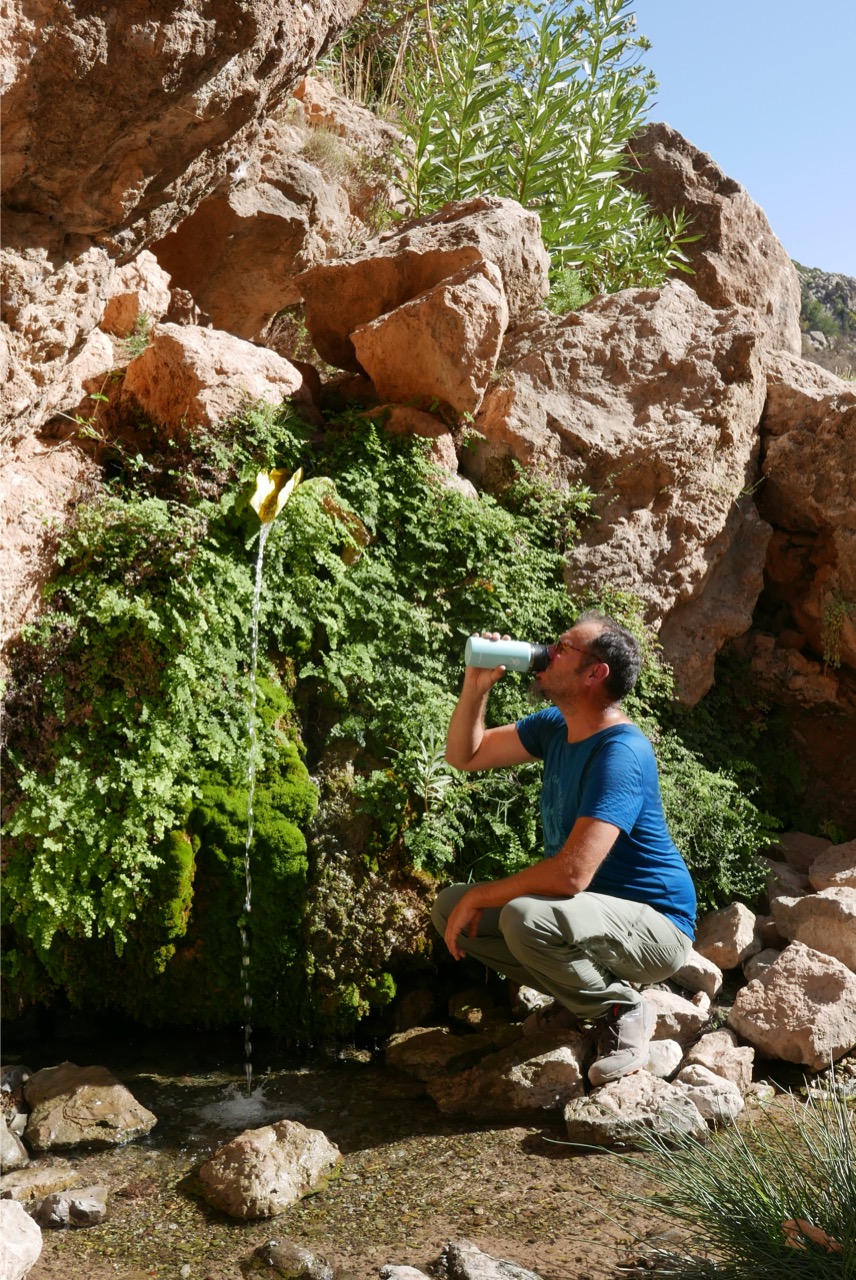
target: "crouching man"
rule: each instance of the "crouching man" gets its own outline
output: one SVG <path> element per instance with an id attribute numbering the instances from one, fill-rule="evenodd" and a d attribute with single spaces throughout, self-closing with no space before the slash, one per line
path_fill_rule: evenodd
<path id="1" fill-rule="evenodd" d="M 529 868 L 495 882 L 449 886 L 438 895 L 431 918 L 456 960 L 468 955 L 519 982 L 553 996 L 553 1008 L 538 1017 L 539 1026 L 571 1026 L 594 1019 L 598 1030 L 597 1056 L 588 1073 L 592 1084 L 603 1085 L 645 1065 L 654 1019 L 635 986 L 666 980 L 686 962 L 694 935 L 696 896 L 689 873 L 665 826 L 655 757 L 649 741 L 621 710 L 621 701 L 635 685 L 642 664 L 639 648 L 632 634 L 607 617 L 587 612 L 549 650 L 549 666 L 534 678 L 552 705 L 515 723 L 486 730 L 484 720 L 488 696 L 506 668 L 466 668 L 462 691 L 449 725 L 446 760 L 466 771 L 512 766 L 543 759 L 541 809 L 546 857 Z"/>

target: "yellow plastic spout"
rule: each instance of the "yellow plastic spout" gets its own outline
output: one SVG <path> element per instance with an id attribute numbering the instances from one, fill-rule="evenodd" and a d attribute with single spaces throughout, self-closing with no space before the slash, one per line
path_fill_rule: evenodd
<path id="1" fill-rule="evenodd" d="M 275 469 L 269 472 L 261 471 L 257 474 L 256 489 L 250 500 L 250 504 L 256 512 L 262 524 L 271 524 L 281 511 L 302 479 L 304 470 L 300 467 L 289 478 L 286 469 Z"/>

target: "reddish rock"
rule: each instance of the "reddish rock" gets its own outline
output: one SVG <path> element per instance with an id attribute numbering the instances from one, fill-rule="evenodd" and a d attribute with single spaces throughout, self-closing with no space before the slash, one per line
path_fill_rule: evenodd
<path id="1" fill-rule="evenodd" d="M 465 268 L 490 261 L 499 268 L 511 319 L 518 320 L 542 302 L 548 291 L 549 260 L 541 240 L 538 214 L 525 210 L 514 201 L 482 196 L 470 201 L 448 204 L 432 215 L 404 224 L 368 243 L 356 256 L 314 267 L 298 278 L 297 284 L 306 301 L 306 322 L 317 350 L 323 358 L 336 367 L 358 372 L 361 368 L 350 337 L 353 332 L 423 294 Z"/>
<path id="2" fill-rule="evenodd" d="M 499 268 L 490 262 L 479 262 L 452 275 L 424 293 L 352 332 L 351 337 L 359 363 L 371 379 L 381 399 L 402 402 L 414 399 L 427 405 L 435 403 L 451 408 L 458 417 L 477 411 L 494 370 L 508 321 L 508 311 Z"/>
<path id="3" fill-rule="evenodd" d="M 110 287 L 107 305 L 100 326 L 105 332 L 121 337 L 129 336 L 144 316 L 151 324 L 165 318 L 171 303 L 170 276 L 160 267 L 154 255 L 145 249 L 137 257 L 118 270 L 114 276 Z"/>
<path id="4" fill-rule="evenodd" d="M 246 1131 L 222 1147 L 202 1167 L 199 1174 L 206 1200 L 216 1208 L 237 1219 L 269 1218 L 282 1212 L 310 1192 L 321 1187 L 341 1157 L 338 1148 L 319 1130 L 309 1129 L 295 1121 L 284 1120 L 272 1125 Z"/>
<path id="5" fill-rule="evenodd" d="M 684 277 L 703 300 L 718 310 L 736 304 L 752 309 L 765 346 L 801 353 L 800 309 L 801 305 L 800 283 L 796 269 L 770 227 L 766 215 L 737 182 L 726 176 L 714 161 L 666 124 L 651 124 L 633 139 L 627 150 L 632 165 L 629 185 L 641 193 L 658 213 L 669 216 L 677 209 L 683 209 L 692 217 L 689 233 L 700 237 L 684 249 L 694 274 Z"/>
<path id="6" fill-rule="evenodd" d="M 159 326 L 146 350 L 128 364 L 124 384 L 125 394 L 133 398 L 154 423 L 173 432 L 180 432 L 221 421 L 237 413 L 247 403 L 261 400 L 276 406 L 300 389 L 302 382 L 299 372 L 281 356 L 218 331 L 166 324 Z"/>
<path id="7" fill-rule="evenodd" d="M 569 554 L 566 578 L 573 594 L 598 593 L 606 585 L 638 595 L 659 634 L 684 700 L 694 702 L 711 686 L 715 655 L 726 640 L 747 630 L 762 583 L 768 530 L 743 492 L 754 483 L 765 385 L 750 316 L 742 311 L 714 312 L 682 282 L 670 282 L 660 290 L 630 290 L 594 301 L 562 319 L 542 314 L 508 332 L 500 357 L 501 376 L 490 386 L 474 425 L 484 438 L 466 456 L 466 473 L 489 487 L 495 474 L 503 477 L 509 457 L 560 482 L 585 484 L 596 492 L 595 516 Z"/>
<path id="8" fill-rule="evenodd" d="M 829 847 L 812 861 L 809 873 L 809 879 L 813 888 L 818 891 L 830 888 L 845 888 L 856 889 L 856 839 L 849 842 Z"/>

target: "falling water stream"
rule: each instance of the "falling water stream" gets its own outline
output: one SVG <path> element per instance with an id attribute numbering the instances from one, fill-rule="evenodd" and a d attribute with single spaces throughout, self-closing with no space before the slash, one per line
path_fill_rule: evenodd
<path id="1" fill-rule="evenodd" d="M 253 810 L 257 757 L 256 711 L 257 697 L 257 677 L 260 605 L 265 545 L 273 525 L 270 521 L 261 525 L 256 566 L 252 616 L 252 637 L 250 679 L 250 699 L 248 721 L 249 754 L 248 775 L 247 831 L 244 862 L 245 878 L 245 896 L 242 916 L 239 924 L 242 948 L 241 960 L 243 985 L 245 1071 L 247 1096 L 252 1094 L 252 997 L 250 987 L 250 970 L 251 966 L 249 932 L 252 904 L 251 848 L 253 840 Z"/>

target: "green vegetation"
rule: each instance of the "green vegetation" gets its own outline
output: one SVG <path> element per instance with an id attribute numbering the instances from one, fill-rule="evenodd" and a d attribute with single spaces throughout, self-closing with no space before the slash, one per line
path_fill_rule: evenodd
<path id="1" fill-rule="evenodd" d="M 193 438 L 168 471 L 128 462 L 120 439 L 114 444 L 118 476 L 60 538 L 58 575 L 47 589 L 44 613 L 14 652 L 7 725 L 4 927 L 7 937 L 6 1001 L 42 998 L 59 987 L 79 1005 L 117 1007 L 149 1021 L 220 1023 L 240 1019 L 238 918 L 242 908 L 246 802 L 249 629 L 258 522 L 248 503 L 258 468 L 305 466 L 306 477 L 270 530 L 261 603 L 260 744 L 253 864 L 252 973 L 255 1018 L 293 1039 L 347 1026 L 392 998 L 396 972 L 428 962 L 427 907 L 436 877 L 491 877 L 516 869 L 539 855 L 537 765 L 482 775 L 457 774 L 446 767 L 440 746 L 457 693 L 465 636 L 488 627 L 538 639 L 558 635 L 579 603 L 567 600 L 563 558 L 592 506 L 589 490 L 561 491 L 514 468 L 495 492 L 474 500 L 446 487 L 417 440 L 393 438 L 358 413 L 343 413 L 315 436 L 289 413 L 249 410 L 240 421 Z M 673 717 L 670 679 L 630 597 L 611 596 L 600 603 L 636 629 L 646 649 L 646 668 L 631 709 L 652 733 L 664 772 L 664 802 L 707 907 L 754 895 L 761 883 L 752 852 L 766 841 L 770 823 L 746 796 L 755 780 L 748 764 L 735 773 Z M 496 689 L 490 709 L 496 723 L 529 711 L 524 680 L 509 676 Z"/>
<path id="2" fill-rule="evenodd" d="M 562 292 L 563 273 L 572 268 L 588 296 L 634 286 L 656 286 L 673 270 L 688 270 L 683 248 L 692 238 L 680 210 L 667 219 L 654 214 L 639 195 L 622 186 L 626 145 L 641 127 L 657 83 L 639 61 L 649 42 L 637 34 L 629 0 L 590 0 L 585 4 L 549 4 L 544 0 L 449 0 L 439 5 L 374 4 L 346 36 L 329 63 L 350 92 L 362 92 L 373 105 L 395 108 L 408 145 L 400 151 L 405 191 L 417 215 L 431 212 L 446 202 L 485 194 L 512 198 L 539 213 L 557 287 L 552 306 Z"/>
<path id="3" fill-rule="evenodd" d="M 851 1275 L 856 1246 L 856 1123 L 847 1099 L 833 1088 L 830 1093 L 809 1096 L 806 1106 L 794 1101 L 790 1113 L 765 1116 L 763 1127 L 750 1124 L 720 1132 L 706 1141 L 642 1136 L 643 1155 L 624 1158 L 646 1180 L 653 1179 L 661 1189 L 656 1195 L 632 1197 L 632 1202 L 669 1221 L 691 1227 L 688 1253 L 665 1252 L 655 1261 L 656 1272 L 689 1280 L 776 1280 L 833 1280 Z"/>

